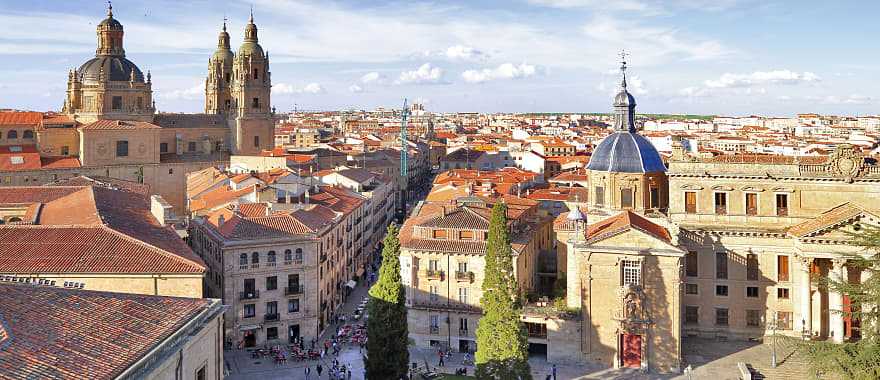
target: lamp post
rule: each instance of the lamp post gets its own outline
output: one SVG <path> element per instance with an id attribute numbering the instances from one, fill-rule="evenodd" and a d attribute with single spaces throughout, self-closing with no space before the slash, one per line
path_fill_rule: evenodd
<path id="1" fill-rule="evenodd" d="M 776 314 L 777 313 L 773 312 L 773 317 L 770 321 L 770 327 L 772 331 L 772 335 L 773 341 L 772 340 L 771 363 L 771 368 L 777 368 L 777 356 L 776 351 L 777 337 L 776 333 L 777 329 L 777 321 Z"/>

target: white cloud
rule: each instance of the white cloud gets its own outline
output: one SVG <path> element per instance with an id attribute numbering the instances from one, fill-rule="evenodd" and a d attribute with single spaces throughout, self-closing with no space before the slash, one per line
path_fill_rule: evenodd
<path id="1" fill-rule="evenodd" d="M 370 72 L 363 75 L 360 79 L 361 83 L 365 84 L 369 84 L 373 83 L 378 84 L 383 84 L 387 82 L 387 77 L 379 72 Z"/>
<path id="2" fill-rule="evenodd" d="M 395 84 L 436 84 L 449 83 L 444 81 L 443 75 L 445 74 L 444 70 L 429 63 L 425 63 L 415 70 L 407 71 L 402 72 Z"/>
<path id="3" fill-rule="evenodd" d="M 364 91 L 364 89 L 360 86 L 356 84 L 351 84 L 353 85 L 349 86 L 348 90 L 353 93 L 360 93 Z"/>
<path id="4" fill-rule="evenodd" d="M 468 46 L 459 45 L 455 45 L 447 48 L 445 52 L 445 58 L 452 60 L 474 60 L 487 57 L 485 53 L 472 47 Z"/>
<path id="5" fill-rule="evenodd" d="M 823 97 L 815 98 L 815 97 L 807 99 L 810 100 L 818 101 L 823 104 L 836 105 L 860 105 L 871 104 L 874 100 L 870 97 L 858 94 L 853 94 L 848 96 L 841 96 L 831 95 Z"/>
<path id="6" fill-rule="evenodd" d="M 489 68 L 478 70 L 467 70 L 462 73 L 462 78 L 469 83 L 482 83 L 488 81 L 499 79 L 514 79 L 525 78 L 533 76 L 539 71 L 536 66 L 524 63 L 517 65 L 510 63 L 505 63 L 493 68 Z"/>
<path id="7" fill-rule="evenodd" d="M 730 55 L 732 52 L 717 41 L 708 39 L 701 39 L 684 36 L 679 30 L 673 28 L 649 26 L 642 25 L 630 19 L 620 19 L 606 16 L 602 17 L 596 16 L 581 28 L 585 35 L 591 39 L 590 44 L 605 52 L 614 51 L 622 47 L 639 53 L 632 59 L 638 63 L 668 61 L 672 56 L 690 60 L 705 60 L 716 59 Z M 603 58 L 601 62 L 607 62 L 607 58 Z M 602 69 L 608 68 L 604 65 Z"/>
<path id="8" fill-rule="evenodd" d="M 775 70 L 773 71 L 758 71 L 748 74 L 740 74 L 726 73 L 722 75 L 717 79 L 711 80 L 707 80 L 703 83 L 708 87 L 713 88 L 724 88 L 747 87 L 758 85 L 773 84 L 792 85 L 817 82 L 822 79 L 814 73 L 806 71 L 801 73 L 788 70 Z"/>
<path id="9" fill-rule="evenodd" d="M 203 99 L 205 95 L 205 85 L 203 81 L 202 83 L 194 85 L 188 88 L 179 88 L 166 92 L 161 90 L 157 91 L 156 97 L 160 100 L 194 100 Z"/>
<path id="10" fill-rule="evenodd" d="M 278 95 L 305 94 L 317 94 L 325 92 L 324 88 L 318 83 L 310 83 L 302 87 L 297 87 L 291 84 L 285 83 L 277 83 L 272 86 L 272 93 Z"/>
<path id="11" fill-rule="evenodd" d="M 654 12 L 659 11 L 645 2 L 636 0 L 620 0 L 611 2 L 594 0 L 527 0 L 529 4 L 540 6 L 563 9 L 588 8 L 598 8 L 631 11 L 650 11 Z"/>

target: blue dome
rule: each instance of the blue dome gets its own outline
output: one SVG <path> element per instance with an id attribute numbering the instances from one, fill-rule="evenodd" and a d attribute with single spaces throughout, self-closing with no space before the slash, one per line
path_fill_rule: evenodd
<path id="1" fill-rule="evenodd" d="M 648 139 L 638 134 L 631 132 L 617 132 L 608 136 L 594 149 L 587 169 L 601 171 L 627 173 L 637 173 L 666 172 L 666 168 L 658 152 Z"/>

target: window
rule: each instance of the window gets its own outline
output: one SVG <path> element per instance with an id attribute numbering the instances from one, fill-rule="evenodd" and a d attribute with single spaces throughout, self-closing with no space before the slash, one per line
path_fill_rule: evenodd
<path id="1" fill-rule="evenodd" d="M 248 295 L 252 295 L 256 293 L 255 279 L 249 278 L 248 279 L 244 279 L 243 285 L 244 289 L 244 292 L 250 294 Z"/>
<path id="2" fill-rule="evenodd" d="M 466 231 L 460 231 L 459 234 L 459 239 L 464 240 L 473 240 L 474 238 L 474 232 L 465 230 Z"/>
<path id="3" fill-rule="evenodd" d="M 247 254 L 245 253 L 241 253 L 240 256 L 240 266 L 246 266 L 248 263 L 247 258 Z"/>
<path id="4" fill-rule="evenodd" d="M 746 211 L 746 215 L 752 216 L 757 215 L 758 206 L 757 201 L 757 193 L 746 193 L 745 197 Z"/>
<path id="5" fill-rule="evenodd" d="M 695 214 L 697 211 L 697 196 L 696 198 L 697 193 L 689 191 L 685 193 L 685 212 L 688 214 Z"/>
<path id="6" fill-rule="evenodd" d="M 459 302 L 463 303 L 467 303 L 468 299 L 468 289 L 466 288 L 459 288 L 458 297 Z"/>
<path id="7" fill-rule="evenodd" d="M 632 208 L 633 206 L 633 191 L 634 190 L 626 188 L 628 189 L 622 189 L 620 190 L 621 202 L 621 207 L 624 208 Z"/>
<path id="8" fill-rule="evenodd" d="M 685 284 L 685 293 L 691 295 L 697 295 L 698 293 L 698 284 L 694 284 L 689 283 Z"/>
<path id="9" fill-rule="evenodd" d="M 458 272 L 463 273 L 469 272 L 468 271 L 467 262 L 458 262 Z"/>
<path id="10" fill-rule="evenodd" d="M 202 366 L 196 373 L 195 379 L 198 380 L 206 380 L 206 370 L 205 366 Z"/>
<path id="11" fill-rule="evenodd" d="M 749 327 L 761 327 L 761 310 L 746 310 L 746 325 Z"/>
<path id="12" fill-rule="evenodd" d="M 259 136 L 254 136 L 254 147 L 260 148 L 260 143 Z"/>
<path id="13" fill-rule="evenodd" d="M 160 143 L 160 153 L 168 153 L 168 143 Z"/>
<path id="14" fill-rule="evenodd" d="M 777 328 L 781 330 L 792 330 L 792 312 L 777 312 L 776 314 Z"/>
<path id="15" fill-rule="evenodd" d="M 640 285 L 641 265 L 640 261 L 622 261 L 622 280 L 624 285 L 629 284 L 636 285 Z"/>
<path id="16" fill-rule="evenodd" d="M 196 146 L 197 146 L 196 142 L 188 142 L 188 151 L 191 152 L 195 152 L 196 150 Z"/>
<path id="17" fill-rule="evenodd" d="M 776 216 L 788 216 L 788 194 L 776 194 Z"/>
<path id="18" fill-rule="evenodd" d="M 112 99 L 112 110 L 120 110 L 123 108 L 122 105 L 122 97 L 120 96 L 113 96 Z"/>
<path id="19" fill-rule="evenodd" d="M 34 135 L 33 136 L 33 131 L 29 130 L 25 130 L 22 137 L 25 139 L 33 139 Z"/>
<path id="20" fill-rule="evenodd" d="M 716 308 L 716 313 L 715 324 L 719 326 L 727 326 L 729 317 L 728 314 L 728 309 L 726 308 Z"/>
<path id="21" fill-rule="evenodd" d="M 686 261 L 685 265 L 686 269 L 686 276 L 691 277 L 698 277 L 698 253 L 695 251 L 689 251 L 686 256 Z"/>
<path id="22" fill-rule="evenodd" d="M 270 266 L 275 266 L 276 260 L 276 255 L 275 251 L 269 251 L 267 254 L 267 265 Z"/>
<path id="23" fill-rule="evenodd" d="M 251 256 L 251 263 L 254 264 L 259 264 L 259 253 L 257 252 L 253 252 Z"/>
<path id="24" fill-rule="evenodd" d="M 696 306 L 685 306 L 685 324 L 693 324 L 695 325 L 699 323 L 699 308 Z"/>
<path id="25" fill-rule="evenodd" d="M 285 264 L 289 264 L 292 260 L 292 253 L 290 249 L 286 249 L 284 253 L 284 256 Z"/>
<path id="26" fill-rule="evenodd" d="M 777 281 L 784 282 L 789 281 L 789 257 L 784 255 L 779 255 L 781 256 L 777 256 Z"/>
<path id="27" fill-rule="evenodd" d="M 275 315 L 278 313 L 277 302 L 278 301 L 271 301 L 266 303 L 266 314 L 269 315 Z"/>
<path id="28" fill-rule="evenodd" d="M 69 155 L 69 146 L 62 146 L 61 149 L 61 155 L 65 156 Z"/>
<path id="29" fill-rule="evenodd" d="M 594 203 L 599 206 L 604 205 L 604 187 L 600 187 L 599 186 L 595 187 L 595 201 Z"/>
<path id="30" fill-rule="evenodd" d="M 718 192 L 714 194 L 715 215 L 727 215 L 727 194 L 725 193 Z"/>
<path id="31" fill-rule="evenodd" d="M 303 252 L 302 248 L 296 248 L 295 253 L 294 259 L 297 261 L 302 261 L 303 257 Z"/>
<path id="32" fill-rule="evenodd" d="M 278 328 L 276 327 L 268 327 L 266 330 L 266 335 L 267 333 L 266 339 L 269 340 L 274 340 L 278 339 Z"/>
<path id="33" fill-rule="evenodd" d="M 428 271 L 437 271 L 439 267 L 439 263 L 438 260 L 429 260 L 428 265 Z"/>
<path id="34" fill-rule="evenodd" d="M 723 296 L 725 297 L 729 295 L 729 289 L 727 285 L 716 285 L 716 296 Z"/>
<path id="35" fill-rule="evenodd" d="M 254 68 L 253 71 L 253 79 L 259 79 L 259 70 L 256 68 Z"/>
<path id="36" fill-rule="evenodd" d="M 227 99 L 225 102 L 225 106 L 226 110 L 230 110 L 231 108 L 231 100 Z M 227 81 L 228 83 L 228 80 Z"/>
<path id="37" fill-rule="evenodd" d="M 276 290 L 277 288 L 277 276 L 266 277 L 266 290 Z"/>
<path id="38" fill-rule="evenodd" d="M 261 108 L 260 107 L 260 102 L 258 97 L 256 97 L 252 99 L 252 108 L 257 109 Z"/>
<path id="39" fill-rule="evenodd" d="M 438 299 L 438 286 L 434 285 L 430 285 L 432 286 L 429 286 L 429 298 L 431 302 L 436 302 Z"/>
<path id="40" fill-rule="evenodd" d="M 18 137 L 17 131 L 15 130 L 11 130 L 7 132 L 7 138 L 10 139 L 17 139 Z"/>
<path id="41" fill-rule="evenodd" d="M 660 207 L 659 198 L 659 189 L 655 187 L 651 187 L 650 190 L 650 208 L 658 208 Z"/>
<path id="42" fill-rule="evenodd" d="M 759 296 L 759 287 L 750 286 L 746 288 L 746 297 L 751 298 L 758 298 Z"/>
<path id="43" fill-rule="evenodd" d="M 299 299 L 289 299 L 288 302 L 288 312 L 290 313 L 294 313 L 299 312 L 300 308 L 300 304 Z"/>
<path id="44" fill-rule="evenodd" d="M 124 157 L 128 156 L 129 152 L 129 146 L 128 141 L 124 140 L 121 140 L 116 142 L 116 156 L 119 157 Z"/>
<path id="45" fill-rule="evenodd" d="M 460 318 L 459 323 L 459 331 L 465 334 L 469 331 L 469 326 L 468 319 L 466 318 Z"/>
<path id="46" fill-rule="evenodd" d="M 246 318 L 251 318 L 255 316 L 255 304 L 245 304 L 243 310 L 243 317 Z"/>
<path id="47" fill-rule="evenodd" d="M 755 281 L 759 279 L 759 264 L 758 259 L 756 254 L 747 254 L 747 280 Z"/>
<path id="48" fill-rule="evenodd" d="M 728 275 L 727 268 L 728 268 L 727 261 L 727 252 L 716 252 L 716 279 L 727 279 Z"/>
<path id="49" fill-rule="evenodd" d="M 446 239 L 447 235 L 447 231 L 445 230 L 433 230 L 433 238 L 436 239 Z"/>
<path id="50" fill-rule="evenodd" d="M 429 316 L 430 326 L 430 332 L 433 334 L 438 334 L 439 332 L 439 316 L 437 315 L 431 315 Z"/>
<path id="51" fill-rule="evenodd" d="M 790 297 L 790 292 L 789 288 L 777 288 L 777 298 L 780 299 L 789 299 Z"/>

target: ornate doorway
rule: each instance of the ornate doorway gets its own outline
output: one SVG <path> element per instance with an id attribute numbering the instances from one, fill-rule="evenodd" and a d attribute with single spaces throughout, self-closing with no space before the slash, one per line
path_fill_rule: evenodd
<path id="1" fill-rule="evenodd" d="M 621 341 L 622 345 L 621 350 L 621 361 L 622 367 L 633 368 L 640 368 L 641 366 L 642 336 L 635 334 L 621 334 Z"/>

